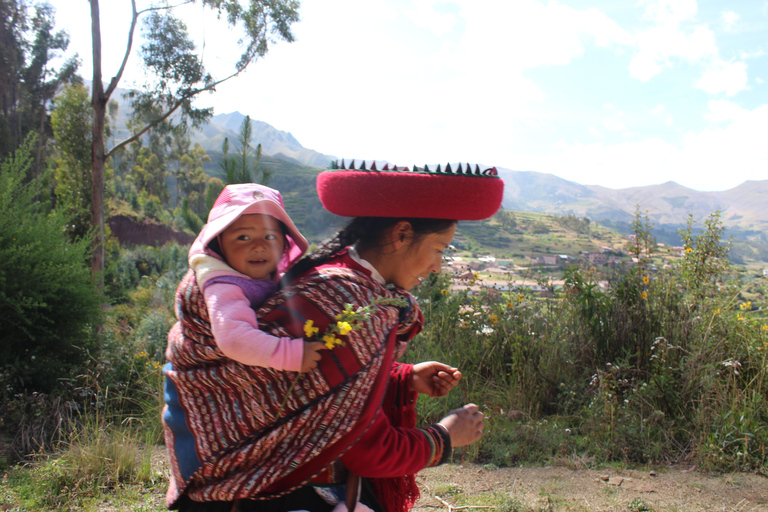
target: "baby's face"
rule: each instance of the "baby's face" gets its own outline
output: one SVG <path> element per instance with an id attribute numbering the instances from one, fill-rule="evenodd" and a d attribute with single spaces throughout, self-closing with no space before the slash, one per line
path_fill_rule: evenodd
<path id="1" fill-rule="evenodd" d="M 271 276 L 276 270 L 281 258 L 284 249 L 285 239 L 279 224 L 272 216 L 261 214 L 247 214 L 240 217 L 224 231 L 220 235 L 222 253 L 228 265 L 243 274 L 255 279 L 263 279 Z"/>

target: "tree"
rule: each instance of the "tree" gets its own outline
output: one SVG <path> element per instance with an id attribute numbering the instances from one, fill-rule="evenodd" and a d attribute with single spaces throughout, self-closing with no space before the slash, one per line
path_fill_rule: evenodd
<path id="1" fill-rule="evenodd" d="M 64 232 L 65 218 L 58 214 L 46 214 L 36 200 L 37 182 L 24 180 L 32 161 L 36 143 L 34 133 L 10 158 L 0 161 L 0 258 L 3 263 L 0 267 L 0 344 L 0 390 L 15 392 L 22 389 L 47 392 L 53 390 L 57 379 L 66 377 L 81 369 L 88 358 L 88 352 L 96 349 L 94 327 L 100 320 L 101 295 L 92 282 L 88 266 L 90 243 L 88 238 L 71 241 Z"/>
<path id="2" fill-rule="evenodd" d="M 291 24 L 298 20 L 299 0 L 247 0 L 244 6 L 240 0 L 201 0 L 203 7 L 224 18 L 230 26 L 243 32 L 243 52 L 231 74 L 217 79 L 206 72 L 187 34 L 185 25 L 173 15 L 173 6 L 154 6 L 138 11 L 135 0 L 131 0 L 132 15 L 126 48 L 120 67 L 105 89 L 102 80 L 102 53 L 99 0 L 90 0 L 93 48 L 93 76 L 92 99 L 93 111 L 92 134 L 92 224 L 96 230 L 91 271 L 97 276 L 104 268 L 104 176 L 106 159 L 161 123 L 172 120 L 171 115 L 177 113 L 177 120 L 171 121 L 183 129 L 189 126 L 198 126 L 212 115 L 211 109 L 198 109 L 192 106 L 192 99 L 205 91 L 213 91 L 216 86 L 240 74 L 251 63 L 266 54 L 275 37 L 292 42 Z M 104 128 L 107 104 L 121 79 L 131 54 L 138 19 L 145 14 L 149 15 L 144 24 L 145 43 L 140 50 L 149 80 L 144 89 L 133 96 L 132 105 L 134 109 L 149 105 L 157 106 L 161 110 L 156 118 L 106 152 L 104 144 Z M 182 3 L 192 3 L 196 0 L 188 0 Z"/>
<path id="3" fill-rule="evenodd" d="M 251 148 L 252 130 L 252 123 L 248 115 L 242 121 L 238 135 L 238 141 L 241 147 L 235 156 L 228 156 L 229 148 L 229 140 L 225 137 L 222 147 L 223 156 L 220 165 L 223 171 L 226 184 L 250 183 L 257 182 L 266 185 L 269 181 L 271 174 L 271 169 L 267 168 L 260 168 L 259 164 L 262 152 L 262 145 L 258 144 L 254 155 Z M 261 173 L 261 181 L 256 177 Z"/>
<path id="4" fill-rule="evenodd" d="M 79 63 L 77 57 L 70 58 L 56 71 L 49 64 L 67 49 L 69 41 L 67 33 L 62 31 L 54 32 L 54 9 L 45 3 L 34 6 L 34 14 L 30 17 L 26 0 L 0 0 L 0 157 L 10 156 L 31 131 L 37 134 L 37 146 L 34 159 L 29 171 L 32 176 L 39 177 L 44 166 L 44 151 L 52 132 L 48 113 L 55 95 L 62 85 L 74 81 L 80 80 L 76 73 Z"/>
<path id="5" fill-rule="evenodd" d="M 67 231 L 73 240 L 85 236 L 90 230 L 91 181 L 91 165 L 90 152 L 91 140 L 90 123 L 92 115 L 88 92 L 83 84 L 74 84 L 64 88 L 55 101 L 55 106 L 51 116 L 53 130 L 57 143 L 57 151 L 54 157 L 54 168 L 56 184 L 55 191 L 57 202 L 57 212 L 65 218 Z"/>

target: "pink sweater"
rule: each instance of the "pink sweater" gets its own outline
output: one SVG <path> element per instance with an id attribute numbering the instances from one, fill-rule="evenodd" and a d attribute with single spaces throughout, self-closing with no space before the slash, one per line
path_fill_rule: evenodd
<path id="1" fill-rule="evenodd" d="M 278 370 L 301 371 L 304 339 L 272 336 L 259 329 L 256 313 L 248 297 L 242 288 L 234 284 L 217 282 L 206 284 L 217 276 L 233 276 L 248 279 L 248 277 L 237 272 L 220 260 L 209 256 L 198 255 L 190 261 L 196 273 L 199 288 L 203 290 L 203 295 L 210 317 L 212 333 L 216 343 L 224 355 L 243 364 L 271 368 Z"/>

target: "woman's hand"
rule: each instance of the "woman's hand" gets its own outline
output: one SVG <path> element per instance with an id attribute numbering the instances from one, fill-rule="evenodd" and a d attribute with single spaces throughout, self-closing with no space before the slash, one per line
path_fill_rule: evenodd
<path id="1" fill-rule="evenodd" d="M 459 447 L 468 445 L 478 440 L 482 437 L 483 431 L 485 427 L 483 414 L 475 404 L 466 404 L 462 408 L 451 411 L 448 415 L 437 423 L 441 425 L 449 432 L 452 447 Z"/>
<path id="2" fill-rule="evenodd" d="M 442 397 L 447 395 L 453 387 L 457 385 L 462 376 L 461 372 L 456 368 L 451 367 L 445 364 L 433 361 L 415 364 L 412 371 L 411 390 L 423 394 L 433 397 Z"/>

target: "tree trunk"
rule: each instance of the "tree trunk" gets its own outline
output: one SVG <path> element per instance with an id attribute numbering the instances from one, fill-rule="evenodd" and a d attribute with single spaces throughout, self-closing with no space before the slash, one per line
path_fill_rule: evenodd
<path id="1" fill-rule="evenodd" d="M 95 233 L 91 263 L 92 277 L 98 280 L 99 289 L 103 289 L 104 251 L 104 185 L 105 163 L 104 133 L 107 99 L 104 93 L 102 78 L 102 69 L 99 4 L 99 0 L 90 0 L 91 7 L 93 55 L 92 108 L 93 112 L 92 133 L 92 181 L 91 220 Z"/>

